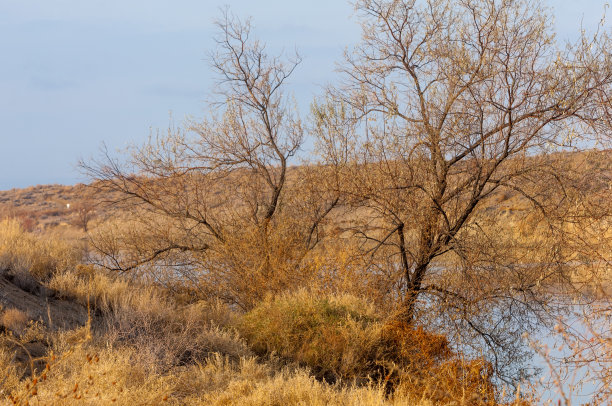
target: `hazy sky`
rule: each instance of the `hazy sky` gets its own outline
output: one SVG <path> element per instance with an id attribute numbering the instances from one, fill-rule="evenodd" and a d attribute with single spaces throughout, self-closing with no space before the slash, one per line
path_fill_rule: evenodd
<path id="1" fill-rule="evenodd" d="M 239 16 L 252 16 L 257 35 L 273 50 L 298 48 L 304 60 L 292 78 L 292 89 L 304 112 L 322 84 L 333 81 L 335 62 L 340 60 L 344 47 L 358 41 L 360 33 L 350 4 L 343 0 L 224 0 L 0 0 L 0 190 L 46 183 L 70 184 L 82 180 L 76 168 L 77 159 L 95 156 L 103 141 L 112 151 L 132 143 L 143 143 L 152 129 L 168 127 L 170 111 L 178 124 L 187 116 L 202 117 L 205 107 L 204 100 L 212 84 L 212 77 L 207 62 L 207 53 L 213 49 L 214 21 L 223 5 L 227 5 Z M 555 23 L 559 37 L 571 39 L 578 35 L 581 19 L 585 27 L 591 27 L 599 22 L 606 0 L 549 0 L 548 4 L 554 7 Z"/>

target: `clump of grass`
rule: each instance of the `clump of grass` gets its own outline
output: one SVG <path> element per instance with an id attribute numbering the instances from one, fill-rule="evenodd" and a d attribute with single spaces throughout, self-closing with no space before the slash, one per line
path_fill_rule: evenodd
<path id="1" fill-rule="evenodd" d="M 258 363 L 253 359 L 244 359 L 239 363 L 230 363 L 219 357 L 215 357 L 202 366 L 198 368 L 194 381 L 202 385 L 197 392 L 183 399 L 185 404 L 208 405 L 252 405 L 256 406 L 281 405 L 347 405 L 379 406 L 399 404 L 426 405 L 418 400 L 411 401 L 405 397 L 395 400 L 386 396 L 383 387 L 372 385 L 360 387 L 353 386 L 341 387 L 337 385 L 330 385 L 315 379 L 306 369 L 293 369 L 287 368 L 276 370 L 268 365 Z"/>
<path id="2" fill-rule="evenodd" d="M 0 324 L 6 328 L 16 333 L 20 333 L 24 331 L 28 324 L 29 318 L 26 313 L 18 309 L 14 308 L 11 308 L 4 311 L 0 317 Z"/>
<path id="3" fill-rule="evenodd" d="M 46 367 L 38 374 L 22 381 L 16 385 L 7 397 L 14 404 L 29 404 L 33 403 L 53 405 L 90 404 L 147 404 L 159 404 L 162 400 L 160 393 L 165 392 L 162 377 L 149 373 L 148 365 L 134 362 L 132 356 L 137 353 L 137 348 L 103 348 L 80 340 L 77 344 L 73 344 L 69 350 L 56 356 L 50 355 Z"/>
<path id="4" fill-rule="evenodd" d="M 9 271 L 13 276 L 26 282 L 27 278 L 31 276 L 38 280 L 46 280 L 54 274 L 62 272 L 75 266 L 82 256 L 81 250 L 76 246 L 58 238 L 38 236 L 23 230 L 19 222 L 15 219 L 0 220 L 0 271 Z"/>
<path id="5" fill-rule="evenodd" d="M 107 313 L 111 311 L 122 303 L 126 304 L 142 302 L 147 295 L 150 302 L 151 288 L 143 290 L 142 287 L 135 286 L 127 280 L 89 265 L 78 264 L 65 272 L 55 274 L 48 282 L 47 286 L 55 291 L 58 296 L 67 299 L 73 300 L 85 306 L 91 306 L 100 312 Z"/>
<path id="6" fill-rule="evenodd" d="M 13 361 L 14 354 L 7 348 L 1 345 L 0 346 L 0 399 L 4 398 L 8 394 L 18 386 L 19 382 L 19 375 L 17 365 Z"/>

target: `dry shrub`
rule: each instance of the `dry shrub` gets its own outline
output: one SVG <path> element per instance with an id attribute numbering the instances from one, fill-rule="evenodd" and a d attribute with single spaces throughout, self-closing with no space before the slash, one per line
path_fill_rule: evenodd
<path id="1" fill-rule="evenodd" d="M 26 329 L 29 319 L 26 313 L 18 309 L 14 308 L 11 308 L 4 311 L 0 319 L 0 324 L 6 328 L 14 332 L 20 333 Z"/>
<path id="2" fill-rule="evenodd" d="M 317 375 L 333 381 L 337 378 L 367 378 L 371 369 L 368 354 L 379 336 L 380 325 L 375 322 L 374 308 L 350 296 L 327 297 L 316 297 L 304 290 L 291 294 L 285 294 L 275 298 L 269 297 L 241 318 L 236 326 L 257 354 L 275 353 L 312 367 Z"/>
<path id="3" fill-rule="evenodd" d="M 20 282 L 27 284 L 29 278 L 33 277 L 38 280 L 44 280 L 57 273 L 62 272 L 74 266 L 82 256 L 82 252 L 75 246 L 52 236 L 38 236 L 24 231 L 16 219 L 6 219 L 0 222 L 0 271 L 8 271 Z"/>
<path id="4" fill-rule="evenodd" d="M 206 272 L 198 272 L 192 279 L 196 281 L 196 285 L 206 298 L 213 299 L 220 298 L 245 310 L 250 310 L 268 294 L 278 294 L 284 291 L 311 285 L 317 271 L 312 263 L 310 251 L 305 243 L 305 227 L 304 220 L 297 217 L 293 218 L 280 213 L 282 217 L 271 222 L 264 227 L 253 225 L 238 219 L 233 219 L 233 224 L 227 225 L 223 243 L 217 243 L 214 250 L 201 257 L 200 269 L 206 269 Z"/>
<path id="5" fill-rule="evenodd" d="M 397 383 L 397 391 L 412 394 L 418 394 L 430 400 L 444 403 L 459 399 L 464 403 L 472 404 L 495 404 L 495 388 L 492 383 L 493 369 L 491 364 L 482 359 L 467 360 L 456 355 L 451 349 L 448 341 L 445 336 L 425 331 L 421 326 L 414 327 L 402 322 L 389 322 L 383 328 L 381 352 L 377 355 L 387 362 L 396 363 L 395 368 L 388 368 L 386 379 L 392 379 L 391 383 Z"/>
<path id="6" fill-rule="evenodd" d="M 374 380 L 385 386 L 387 391 L 396 390 L 407 396 L 431 399 L 442 402 L 471 400 L 495 403 L 495 389 L 491 382 L 492 370 L 488 363 L 480 359 L 464 361 L 454 353 L 445 337 L 427 332 L 422 328 L 400 323 L 387 323 L 376 315 L 372 306 L 351 296 L 321 297 L 303 291 L 267 299 L 241 318 L 236 326 L 257 354 L 276 353 L 280 356 L 291 359 L 311 368 L 317 377 L 330 381 L 342 380 L 362 384 Z"/>
<path id="7" fill-rule="evenodd" d="M 387 311 L 393 311 L 397 306 L 394 297 L 401 292 L 401 270 L 389 270 L 384 267 L 372 267 L 372 262 L 370 257 L 362 255 L 360 245 L 339 235 L 340 231 L 334 233 L 336 238 L 318 246 L 310 259 L 316 269 L 316 278 L 310 286 L 326 295 L 333 296 L 348 294 L 364 299 L 374 304 L 380 313 Z"/>
<path id="8" fill-rule="evenodd" d="M 126 219 L 127 213 L 118 213 L 118 217 L 100 225 L 91 233 L 91 246 L 96 264 L 108 269 L 127 273 L 133 277 L 155 282 L 200 299 L 204 298 L 210 300 L 220 299 L 246 310 L 251 309 L 269 293 L 276 294 L 286 290 L 312 285 L 317 269 L 312 248 L 305 241 L 309 230 L 307 222 L 297 214 L 280 212 L 278 218 L 262 224 L 251 224 L 232 210 L 228 211 L 219 225 L 224 237 L 209 242 L 206 231 L 198 234 L 196 224 L 182 222 L 157 214 L 135 209 L 128 213 L 133 216 L 131 220 Z"/>

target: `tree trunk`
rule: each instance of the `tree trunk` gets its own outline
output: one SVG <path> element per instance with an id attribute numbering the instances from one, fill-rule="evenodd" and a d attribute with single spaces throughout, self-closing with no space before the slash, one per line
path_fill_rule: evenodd
<path id="1" fill-rule="evenodd" d="M 417 265 L 413 273 L 411 278 L 408 272 L 406 274 L 406 290 L 404 300 L 402 304 L 402 310 L 400 314 L 401 320 L 409 324 L 413 324 L 415 320 L 416 302 L 420 293 L 422 281 L 428 267 L 428 263 Z"/>

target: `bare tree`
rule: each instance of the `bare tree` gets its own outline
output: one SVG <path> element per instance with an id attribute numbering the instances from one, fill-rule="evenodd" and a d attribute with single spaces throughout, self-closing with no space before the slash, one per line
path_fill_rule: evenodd
<path id="1" fill-rule="evenodd" d="M 73 224 L 82 229 L 86 233 L 88 232 L 88 228 L 90 221 L 94 218 L 95 214 L 95 203 L 91 198 L 85 197 L 76 202 L 72 204 L 71 210 L 74 214 Z"/>
<path id="2" fill-rule="evenodd" d="M 610 215 L 609 199 L 592 217 L 578 201 L 585 179 L 610 170 L 610 153 L 596 150 L 580 155 L 588 163 L 582 167 L 567 165 L 570 152 L 583 151 L 609 141 L 609 119 L 612 76 L 611 40 L 601 30 L 559 50 L 550 29 L 550 18 L 539 1 L 473 0 L 360 0 L 355 3 L 363 28 L 363 42 L 346 53 L 345 83 L 330 89 L 327 100 L 315 107 L 315 119 L 325 161 L 336 169 L 339 189 L 360 215 L 355 217 L 351 229 L 361 243 L 362 252 L 371 257 L 370 270 L 396 276 L 385 288 L 387 296 L 402 301 L 400 317 L 410 323 L 426 318 L 478 337 L 479 344 L 493 348 L 495 357 L 520 343 L 520 332 L 535 328 L 552 312 L 554 293 L 571 280 L 571 264 L 578 259 L 568 243 L 588 245 L 589 238 L 575 231 L 596 229 L 576 225 L 587 218 L 600 220 Z M 508 197 L 521 209 L 506 219 L 486 212 Z M 498 370 L 516 361 L 517 355 L 494 359 Z M 609 255 L 601 251 L 589 257 L 609 261 Z M 604 164 L 598 169 L 589 163 L 595 160 Z M 525 235 L 519 232 L 524 226 L 532 229 Z"/>
<path id="3" fill-rule="evenodd" d="M 307 173 L 303 170 L 290 171 L 290 161 L 298 151 L 304 139 L 304 130 L 295 105 L 285 93 L 286 82 L 300 61 L 299 54 L 287 59 L 268 56 L 263 44 L 253 38 L 250 21 L 243 22 L 225 12 L 218 22 L 217 51 L 212 54 L 212 66 L 219 78 L 215 88 L 217 97 L 210 105 L 210 117 L 200 122 L 192 121 L 186 130 L 170 128 L 166 135 L 154 137 L 143 147 L 135 148 L 127 166 L 107 156 L 101 163 L 84 165 L 89 174 L 98 179 L 100 188 L 120 194 L 112 202 L 120 205 L 123 213 L 130 213 L 120 233 L 114 225 L 100 231 L 92 242 L 101 255 L 101 265 L 122 272 L 146 271 L 167 277 L 175 275 L 182 281 L 188 280 L 204 294 L 213 294 L 246 307 L 269 290 L 282 289 L 308 278 L 308 271 L 303 264 L 305 255 L 316 246 L 321 236 L 321 223 L 337 200 L 321 191 L 304 186 Z M 289 185 L 289 176 L 296 178 Z"/>

